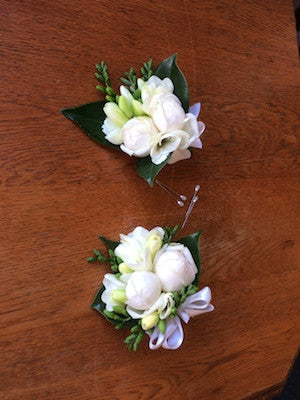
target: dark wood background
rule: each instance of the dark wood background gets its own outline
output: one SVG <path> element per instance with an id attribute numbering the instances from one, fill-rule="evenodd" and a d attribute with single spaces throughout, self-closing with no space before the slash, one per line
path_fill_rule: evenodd
<path id="1" fill-rule="evenodd" d="M 296 322 L 299 309 L 297 257 L 298 205 L 296 201 L 299 174 L 296 137 L 299 105 L 299 72 L 295 25 L 291 1 L 257 0 L 147 1 L 67 1 L 1 0 L 1 198 L 1 276 L 1 352 L 0 375 L 1 399 L 37 400 L 138 399 L 239 400 L 270 390 L 283 382 L 297 350 L 299 339 Z M 182 221 L 185 210 L 181 209 L 156 186 L 151 190 L 135 171 L 135 160 L 116 152 L 101 148 L 59 113 L 59 109 L 101 99 L 95 89 L 94 64 L 104 59 L 109 65 L 114 85 L 125 70 L 151 57 L 158 62 L 176 52 L 180 66 L 189 82 L 191 102 L 202 100 L 201 119 L 208 125 L 203 138 L 203 151 L 195 151 L 192 159 L 167 167 L 160 175 L 162 181 L 177 190 L 190 196 L 196 184 L 201 184 L 200 199 L 182 235 L 203 229 L 201 244 L 203 267 L 201 286 L 209 285 L 213 293 L 214 312 L 195 318 L 184 328 L 186 337 L 182 347 L 175 352 L 163 350 L 150 351 L 145 339 L 137 353 L 128 352 L 122 341 L 128 332 L 116 330 L 88 306 L 107 269 L 105 265 L 89 265 L 84 261 L 93 248 L 101 246 L 96 236 L 100 233 L 117 241 L 119 232 L 128 233 L 138 224 L 150 228 L 159 225 L 173 225 Z"/>

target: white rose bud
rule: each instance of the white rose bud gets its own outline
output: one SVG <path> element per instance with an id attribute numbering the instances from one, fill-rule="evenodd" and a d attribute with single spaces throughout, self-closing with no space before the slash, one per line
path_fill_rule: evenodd
<path id="1" fill-rule="evenodd" d="M 182 129 L 185 117 L 185 112 L 181 105 L 180 100 L 174 94 L 170 93 L 163 93 L 159 96 L 158 96 L 151 108 L 151 115 L 155 124 L 159 131 L 164 132 L 169 132 Z"/>
<path id="2" fill-rule="evenodd" d="M 183 285 L 186 286 L 193 282 L 197 273 L 197 268 L 190 252 L 189 249 L 182 244 L 175 244 L 165 245 L 161 250 L 157 252 L 154 262 L 154 271 L 161 283 L 164 292 L 179 291 Z"/>
<path id="3" fill-rule="evenodd" d="M 144 157 L 149 155 L 151 149 L 158 141 L 158 132 L 151 118 L 143 116 L 135 117 L 131 119 L 123 126 L 122 131 L 123 144 L 121 145 L 121 149 L 126 153 L 131 156 Z"/>
<path id="4" fill-rule="evenodd" d="M 126 295 L 127 299 L 126 303 L 131 307 L 138 310 L 145 310 L 150 308 L 155 302 L 159 297 L 161 293 L 161 285 L 160 281 L 157 276 L 153 273 L 148 271 L 137 271 L 133 272 L 127 283 L 126 290 Z"/>

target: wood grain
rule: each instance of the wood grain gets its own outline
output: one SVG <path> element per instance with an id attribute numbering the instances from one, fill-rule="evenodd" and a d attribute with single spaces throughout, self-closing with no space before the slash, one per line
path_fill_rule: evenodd
<path id="1" fill-rule="evenodd" d="M 0 273 L 1 301 L 1 348 L 0 381 L 1 399 L 77 400 L 107 399 L 112 400 L 182 399 L 235 400 L 245 399 L 283 382 L 297 349 L 298 342 L 299 278 L 299 205 L 297 201 L 299 170 L 296 134 L 299 127 L 299 66 L 292 3 L 288 1 L 217 1 L 212 0 L 170 1 L 65 1 L 1 0 L 1 143 L 1 268 Z M 115 330 L 88 306 L 106 270 L 106 265 L 87 265 L 85 259 L 94 247 L 101 247 L 97 239 L 99 233 L 116 240 L 120 232 L 127 233 L 139 224 L 148 228 L 182 221 L 185 210 L 181 209 L 157 187 L 150 189 L 135 171 L 135 160 L 113 151 L 102 148 L 81 133 L 79 129 L 59 113 L 59 109 L 99 99 L 92 66 L 103 59 L 109 64 L 114 83 L 126 69 L 152 57 L 156 63 L 176 52 L 190 87 L 191 101 L 202 100 L 201 119 L 207 124 L 203 151 L 195 151 L 192 159 L 166 168 L 160 175 L 161 180 L 180 192 L 191 195 L 196 184 L 201 183 L 200 199 L 182 235 L 203 229 L 201 244 L 203 267 L 201 286 L 209 285 L 213 293 L 214 312 L 194 319 L 185 327 L 185 342 L 178 351 L 150 351 L 145 340 L 137 353 L 129 353 L 122 342 L 127 332 Z"/>

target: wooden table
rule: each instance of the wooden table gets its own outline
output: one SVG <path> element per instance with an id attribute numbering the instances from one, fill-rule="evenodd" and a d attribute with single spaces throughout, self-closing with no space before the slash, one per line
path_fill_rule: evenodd
<path id="1" fill-rule="evenodd" d="M 162 399 L 241 400 L 276 388 L 283 382 L 297 350 L 300 333 L 296 331 L 299 278 L 296 237 L 298 208 L 296 201 L 298 167 L 296 161 L 296 133 L 299 105 L 299 69 L 292 1 L 220 1 L 101 1 L 1 0 L 1 104 L 1 345 L 1 399 L 56 400 L 118 399 L 131 400 Z M 124 70 L 152 57 L 157 62 L 177 52 L 178 62 L 189 83 L 191 101 L 202 101 L 201 119 L 207 124 L 203 151 L 195 151 L 191 160 L 166 167 L 159 177 L 172 188 L 190 196 L 196 184 L 201 184 L 200 200 L 181 236 L 203 228 L 201 243 L 203 267 L 201 286 L 209 285 L 213 293 L 214 312 L 194 319 L 184 328 L 186 337 L 183 346 L 177 351 L 150 351 L 145 339 L 137 353 L 128 352 L 123 342 L 128 332 L 115 330 L 89 306 L 107 268 L 86 263 L 85 259 L 95 247 L 103 248 L 96 237 L 100 233 L 117 241 L 119 232 L 128 233 L 137 225 L 148 227 L 182 222 L 184 211 L 156 185 L 152 190 L 136 173 L 134 159 L 100 147 L 60 114 L 58 109 L 100 99 L 95 89 L 94 64 L 104 59 L 109 65 L 115 86 Z"/>

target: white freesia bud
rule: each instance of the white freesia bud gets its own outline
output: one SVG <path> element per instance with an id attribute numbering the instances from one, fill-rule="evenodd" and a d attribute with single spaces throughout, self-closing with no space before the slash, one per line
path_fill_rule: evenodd
<path id="1" fill-rule="evenodd" d="M 126 273 L 130 273 L 134 271 L 133 270 L 129 268 L 127 264 L 123 262 L 124 263 L 120 263 L 118 266 L 119 272 L 122 274 Z"/>
<path id="2" fill-rule="evenodd" d="M 107 117 L 107 119 L 106 117 L 102 126 L 102 130 L 105 135 L 105 138 L 110 142 L 116 145 L 120 145 L 122 142 L 122 136 L 121 129 L 120 127 L 116 125 Z"/>
<path id="3" fill-rule="evenodd" d="M 121 149 L 129 155 L 131 156 L 144 157 L 149 155 L 151 148 L 158 142 L 159 138 L 159 134 L 151 118 L 143 116 L 139 117 L 135 117 L 131 119 L 123 126 L 122 131 L 123 144 L 121 145 Z"/>
<path id="4" fill-rule="evenodd" d="M 161 247 L 162 245 L 162 239 L 161 232 L 154 230 L 153 230 L 152 234 L 151 232 L 147 239 L 146 247 L 150 249 L 150 253 L 152 260 L 153 260 L 156 253 Z"/>
<path id="5" fill-rule="evenodd" d="M 121 291 L 125 293 L 125 290 L 126 284 L 118 279 L 116 277 L 114 274 L 105 274 L 103 281 L 103 284 L 105 288 L 101 296 L 101 300 L 106 304 L 106 309 L 109 311 L 113 311 L 113 306 L 119 306 L 121 302 L 119 301 L 120 297 L 117 301 L 112 294 L 114 292 L 117 297 L 119 296 Z"/>
<path id="6" fill-rule="evenodd" d="M 182 285 L 187 286 L 193 282 L 197 273 L 197 268 L 190 252 L 189 249 L 182 244 L 171 243 L 170 245 L 165 245 L 162 249 L 157 252 L 154 262 L 154 271 L 160 280 L 161 281 L 162 289 L 167 292 L 178 291 L 181 289 Z"/>
<path id="7" fill-rule="evenodd" d="M 126 290 L 127 304 L 131 307 L 138 310 L 144 310 L 150 308 L 155 302 L 159 298 L 161 291 L 161 285 L 160 281 L 157 276 L 153 273 L 148 271 L 139 271 L 133 272 L 127 283 Z"/>
<path id="8" fill-rule="evenodd" d="M 143 330 L 148 330 L 152 328 L 158 323 L 159 319 L 158 313 L 157 312 L 146 316 L 141 319 L 141 325 Z"/>
<path id="9" fill-rule="evenodd" d="M 103 110 L 107 117 L 112 121 L 115 126 L 122 127 L 128 120 L 128 119 L 125 114 L 121 111 L 117 104 L 113 102 L 108 102 L 104 105 Z"/>
<path id="10" fill-rule="evenodd" d="M 110 293 L 111 299 L 117 302 L 118 303 L 123 303 L 123 305 L 126 301 L 127 300 L 125 290 L 117 289 L 110 291 Z"/>

